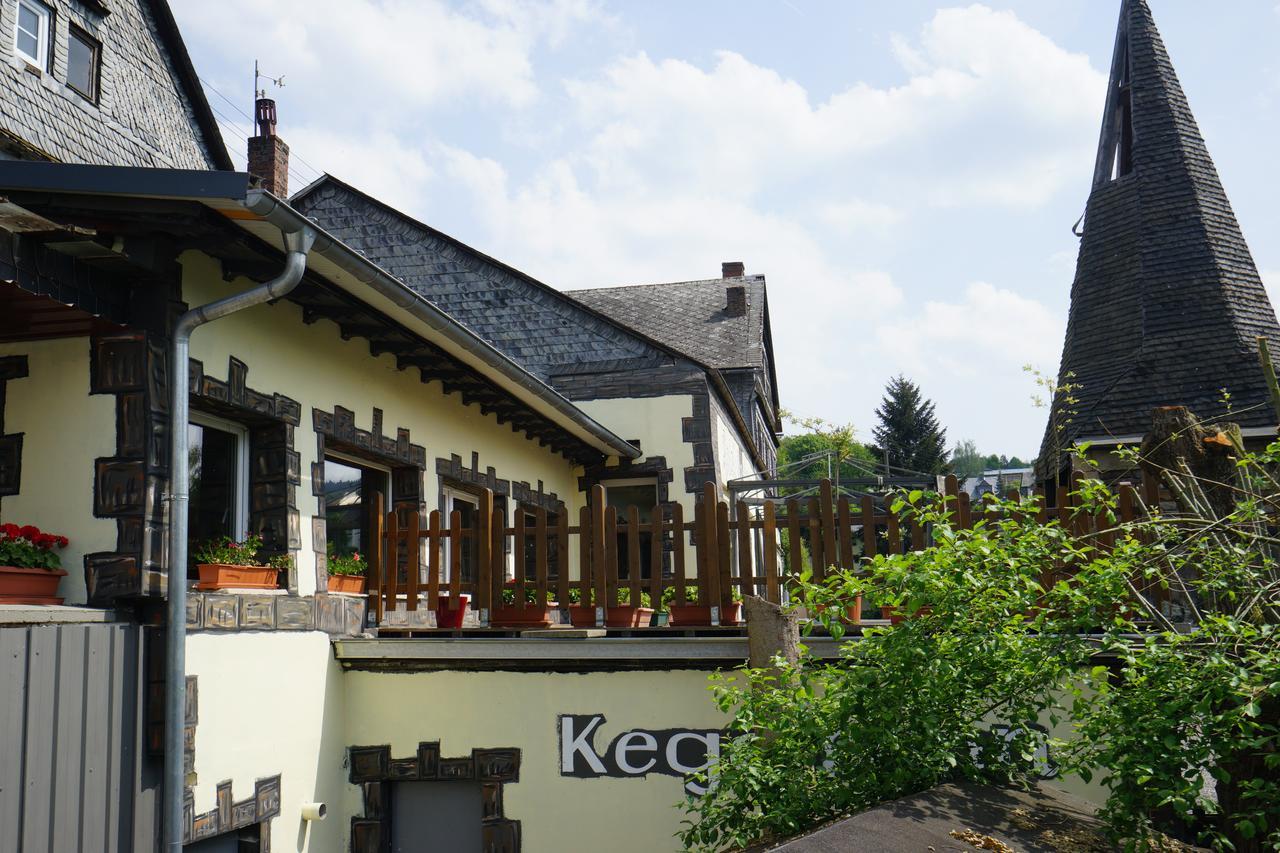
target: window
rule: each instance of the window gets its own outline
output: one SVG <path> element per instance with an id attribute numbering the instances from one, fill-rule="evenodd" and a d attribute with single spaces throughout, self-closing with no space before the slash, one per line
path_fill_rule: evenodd
<path id="1" fill-rule="evenodd" d="M 475 582 L 478 576 L 478 557 L 477 544 L 473 538 L 464 536 L 460 542 L 454 543 L 451 539 L 447 539 L 443 555 L 442 578 L 447 581 L 451 581 L 450 571 L 452 564 L 452 549 L 458 546 L 461 582 Z M 479 515 L 479 499 L 471 494 L 448 488 L 444 490 L 445 503 L 441 523 L 444 528 L 448 529 L 451 522 L 451 514 L 455 511 L 459 512 L 461 529 L 475 531 L 477 526 Z M 501 519 L 505 517 L 495 506 L 494 519 Z"/>
<path id="2" fill-rule="evenodd" d="M 370 548 L 373 528 L 373 513 L 380 494 L 385 512 L 390 506 L 389 471 L 351 458 L 327 453 L 324 459 L 324 487 L 327 543 L 336 554 L 345 556 L 357 553 L 363 554 Z"/>
<path id="3" fill-rule="evenodd" d="M 202 414 L 193 414 L 188 425 L 189 503 L 188 539 L 190 554 L 205 542 L 226 536 L 236 540 L 245 538 L 247 531 L 248 448 L 247 431 L 237 424 Z"/>
<path id="4" fill-rule="evenodd" d="M 90 101 L 96 101 L 98 85 L 100 50 L 99 43 L 86 33 L 73 25 L 70 28 L 68 46 L 67 83 L 75 91 Z"/>
<path id="5" fill-rule="evenodd" d="M 637 479 L 607 482 L 601 484 L 605 487 L 606 507 L 615 507 L 620 525 L 628 519 L 630 506 L 636 507 L 642 528 L 639 535 L 640 552 L 639 559 L 641 578 L 651 577 L 652 533 L 643 528 L 651 522 L 654 510 L 658 503 L 657 494 L 657 484 L 655 479 Z M 630 579 L 629 571 L 630 561 L 628 536 L 621 531 L 617 537 L 617 553 L 620 578 Z"/>
<path id="6" fill-rule="evenodd" d="M 526 534 L 524 544 L 523 567 L 526 581 L 537 581 L 537 518 L 536 511 L 522 506 L 516 512 L 523 514 Z M 547 571 L 549 580 L 559 578 L 560 557 L 559 540 L 557 536 L 559 517 L 558 513 L 548 512 L 546 518 L 547 542 Z"/>
<path id="7" fill-rule="evenodd" d="M 17 17 L 15 29 L 15 49 L 18 55 L 41 70 L 47 70 L 52 16 L 50 9 L 36 0 L 19 0 L 17 7 Z"/>

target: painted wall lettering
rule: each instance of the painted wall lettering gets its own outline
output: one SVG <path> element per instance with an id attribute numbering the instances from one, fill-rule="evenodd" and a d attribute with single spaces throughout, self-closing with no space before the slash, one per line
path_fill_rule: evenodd
<path id="1" fill-rule="evenodd" d="M 687 778 L 692 774 L 705 769 L 711 761 L 719 756 L 722 731 L 713 729 L 630 730 L 617 734 L 603 751 L 597 751 L 595 745 L 596 735 L 607 719 L 601 714 L 585 715 L 562 715 L 558 717 L 561 775 L 579 778 L 633 778 L 655 773 L 686 778 L 685 789 L 694 794 L 705 793 L 706 788 Z"/>

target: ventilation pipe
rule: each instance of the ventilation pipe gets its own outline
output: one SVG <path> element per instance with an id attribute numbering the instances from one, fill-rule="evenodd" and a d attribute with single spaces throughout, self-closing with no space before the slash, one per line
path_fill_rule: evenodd
<path id="1" fill-rule="evenodd" d="M 171 443 L 170 462 L 168 567 L 167 656 L 165 688 L 164 817 L 164 836 L 167 853 L 181 853 L 183 848 L 185 771 L 184 764 L 186 589 L 189 486 L 187 424 L 189 416 L 189 346 L 191 334 L 200 326 L 289 293 L 299 283 L 306 267 L 307 255 L 316 237 L 315 231 L 304 226 L 292 231 L 282 231 L 287 255 L 284 269 L 279 276 L 244 292 L 187 311 L 178 320 L 174 328 L 169 369 L 171 399 L 169 425 Z"/>

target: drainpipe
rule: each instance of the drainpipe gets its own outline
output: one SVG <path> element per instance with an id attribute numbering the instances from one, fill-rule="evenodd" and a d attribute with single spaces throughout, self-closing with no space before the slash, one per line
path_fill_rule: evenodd
<path id="1" fill-rule="evenodd" d="M 171 437 L 169 507 L 167 646 L 164 775 L 164 839 L 168 853 L 181 853 L 183 847 L 185 774 L 184 759 L 186 590 L 189 483 L 187 425 L 189 414 L 189 345 L 191 333 L 202 325 L 287 294 L 299 283 L 306 266 L 307 253 L 317 236 L 313 230 L 304 226 L 283 235 L 288 258 L 280 275 L 249 290 L 187 311 L 179 318 L 174 329 L 169 370 L 171 393 L 169 428 Z"/>

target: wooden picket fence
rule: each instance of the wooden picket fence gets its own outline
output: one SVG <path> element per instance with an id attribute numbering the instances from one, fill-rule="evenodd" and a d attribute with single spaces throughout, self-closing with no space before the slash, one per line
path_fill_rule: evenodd
<path id="1" fill-rule="evenodd" d="M 711 625 L 740 596 L 755 594 L 780 604 L 788 587 L 806 568 L 818 582 L 832 569 L 851 569 L 878 553 L 902 553 L 930 546 L 930 530 L 912 514 L 892 512 L 892 499 L 836 495 L 831 480 L 821 480 L 815 496 L 767 502 L 755 508 L 740 500 L 734 508 L 720 499 L 713 483 L 706 484 L 690 521 L 679 502 L 654 507 L 646 523 L 634 506 L 622 516 L 606 503 L 603 487 L 594 486 L 574 525 L 564 512 L 553 517 L 544 508 L 516 512 L 513 527 L 495 513 L 493 492 L 481 491 L 475 527 L 464 528 L 458 511 L 448 516 L 375 510 L 375 532 L 368 587 L 371 611 L 382 626 L 389 612 L 456 609 L 463 594 L 484 625 L 495 607 L 544 608 L 547 602 L 596 608 L 603 621 L 604 608 L 618 605 L 623 590 L 628 602 L 640 602 L 645 592 L 655 604 L 668 593 L 674 606 L 693 602 L 711 606 Z M 1114 542 L 1114 524 L 1076 510 L 1068 488 L 1061 487 L 1051 508 L 1038 491 L 1034 498 L 1041 523 L 1056 519 L 1076 536 L 1094 537 L 1103 548 Z M 974 504 L 950 475 L 938 500 L 946 500 L 955 526 L 966 529 L 997 512 L 989 502 Z M 1118 521 L 1133 521 L 1141 507 L 1136 489 L 1126 485 L 1119 490 Z M 1159 499 L 1158 483 L 1147 478 L 1141 485 L 1143 499 L 1151 506 Z M 463 542 L 473 544 L 472 577 L 463 578 Z M 648 566 L 641 565 L 642 540 L 648 537 Z M 1053 582 L 1052 569 L 1043 580 Z"/>

